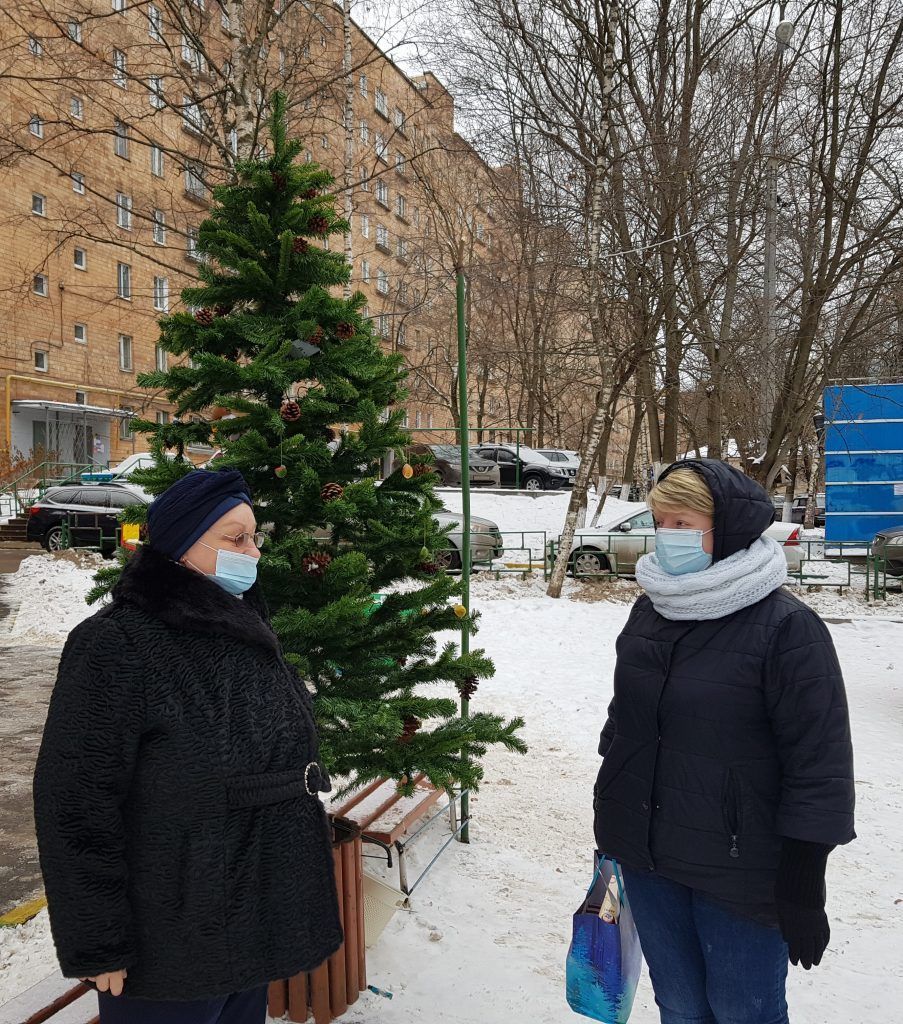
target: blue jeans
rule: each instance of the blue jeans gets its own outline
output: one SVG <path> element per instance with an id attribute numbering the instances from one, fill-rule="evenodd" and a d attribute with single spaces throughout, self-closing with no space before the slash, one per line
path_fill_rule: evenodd
<path id="1" fill-rule="evenodd" d="M 662 1024 L 789 1024 L 785 990 L 789 952 L 779 930 L 735 914 L 685 886 L 670 881 L 652 873 L 622 869 L 626 891 L 650 974 Z"/>
<path id="2" fill-rule="evenodd" d="M 100 1024 L 264 1024 L 266 1017 L 267 995 L 268 985 L 251 990 L 207 1000 L 175 1001 L 160 1001 L 129 997 L 125 995 L 114 996 L 109 993 L 98 993 L 99 1015 Z"/>

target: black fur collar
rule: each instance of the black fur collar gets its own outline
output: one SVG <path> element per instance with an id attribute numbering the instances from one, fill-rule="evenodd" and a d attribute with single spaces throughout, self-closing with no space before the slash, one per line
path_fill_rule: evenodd
<path id="1" fill-rule="evenodd" d="M 251 645 L 281 654 L 281 647 L 269 624 L 266 605 L 257 583 L 240 599 L 227 593 L 206 577 L 156 552 L 152 547 L 143 546 L 130 560 L 113 591 L 114 600 L 133 604 L 152 616 L 177 629 L 192 633 L 240 638 Z"/>

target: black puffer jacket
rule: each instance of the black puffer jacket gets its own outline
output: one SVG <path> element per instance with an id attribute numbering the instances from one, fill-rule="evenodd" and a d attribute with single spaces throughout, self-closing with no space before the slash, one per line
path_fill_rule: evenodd
<path id="1" fill-rule="evenodd" d="M 72 631 L 63 653 L 35 774 L 35 817 L 53 935 L 64 976 L 79 977 L 128 968 L 125 994 L 154 999 L 198 999 L 244 990 L 318 965 L 341 944 L 329 829 L 317 791 L 329 785 L 317 766 L 318 750 L 309 694 L 283 656 L 255 587 L 241 600 L 227 594 L 213 582 L 145 548 L 132 560 L 116 589 L 114 602 Z"/>
<path id="2" fill-rule="evenodd" d="M 604 759 L 594 788 L 595 834 L 599 849 L 636 869 L 648 869 L 729 903 L 760 909 L 774 906 L 774 885 L 783 836 L 832 846 L 853 840 L 854 793 L 851 743 L 843 679 L 829 632 L 816 613 L 781 587 L 760 602 L 713 621 L 670 621 L 656 612 L 648 596 L 639 597 L 618 640 L 613 698 L 598 750 Z M 723 559 L 753 543 L 773 520 L 773 507 L 760 487 L 729 466 L 711 459 L 681 463 L 704 475 L 715 500 L 715 561 Z"/>

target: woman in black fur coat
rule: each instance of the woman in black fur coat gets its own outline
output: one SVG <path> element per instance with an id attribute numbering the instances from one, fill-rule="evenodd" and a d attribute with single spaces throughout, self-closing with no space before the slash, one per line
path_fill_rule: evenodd
<path id="1" fill-rule="evenodd" d="M 128 564 L 109 604 L 72 631 L 63 653 L 33 783 L 37 834 L 53 934 L 63 975 L 89 980 L 98 988 L 101 1024 L 254 1024 L 265 1020 L 267 982 L 315 968 L 342 943 L 328 823 L 318 795 L 330 784 L 320 766 L 310 694 L 283 656 L 255 581 L 260 540 L 246 484 L 238 472 L 193 471 L 161 495 L 148 510 L 149 543 Z"/>

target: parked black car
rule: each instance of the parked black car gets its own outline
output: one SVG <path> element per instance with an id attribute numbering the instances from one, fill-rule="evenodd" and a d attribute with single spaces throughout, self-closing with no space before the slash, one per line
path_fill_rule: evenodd
<path id="1" fill-rule="evenodd" d="M 498 465 L 501 487 L 518 487 L 530 491 L 565 488 L 573 485 L 573 479 L 568 474 L 567 470 L 554 464 L 541 454 L 528 447 L 508 444 L 476 445 L 473 454 Z"/>
<path id="2" fill-rule="evenodd" d="M 887 574 L 896 577 L 903 577 L 903 526 L 899 527 L 884 529 L 875 535 L 872 544 L 872 554 L 886 559 Z"/>
<path id="3" fill-rule="evenodd" d="M 804 522 L 806 508 L 808 500 L 808 495 L 795 496 L 791 511 L 791 521 L 800 524 Z M 818 493 L 816 496 L 816 504 L 814 524 L 815 527 L 825 527 L 825 493 Z"/>
<path id="4" fill-rule="evenodd" d="M 119 513 L 127 506 L 148 503 L 148 496 L 138 488 L 127 484 L 106 485 L 94 484 L 82 484 L 51 488 L 30 507 L 26 530 L 27 540 L 40 543 L 48 551 L 60 550 L 63 544 L 63 524 L 68 522 L 71 533 L 71 546 L 100 548 L 102 554 L 111 555 L 119 545 Z"/>

